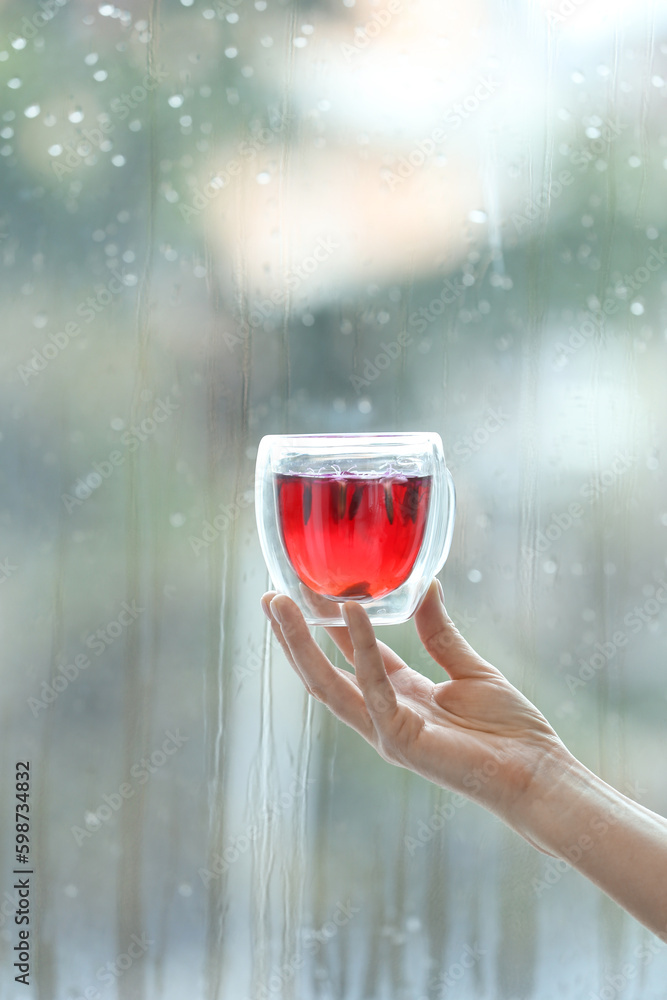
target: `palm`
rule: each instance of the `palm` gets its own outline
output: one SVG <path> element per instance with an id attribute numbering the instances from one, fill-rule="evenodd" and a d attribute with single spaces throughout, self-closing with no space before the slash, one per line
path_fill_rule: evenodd
<path id="1" fill-rule="evenodd" d="M 377 641 L 365 612 L 357 605 L 345 605 L 351 628 L 331 628 L 327 630 L 355 670 L 354 674 L 335 668 L 316 645 L 297 607 L 284 596 L 278 599 L 282 621 L 279 625 L 264 606 L 289 660 L 309 691 L 374 746 L 387 761 L 409 768 L 444 787 L 460 790 L 474 797 L 482 788 L 488 806 L 499 808 L 486 784 L 501 771 L 505 780 L 494 785 L 517 793 L 537 756 L 561 742 L 540 712 L 491 665 L 477 655 L 453 626 L 432 587 L 414 618 L 424 647 L 452 678 L 436 684 L 404 663 L 391 648 Z"/>
<path id="2" fill-rule="evenodd" d="M 481 676 L 467 677 L 435 683 L 403 662 L 390 648 L 378 643 L 386 671 L 396 692 L 402 718 L 403 752 L 406 764 L 428 779 L 452 787 L 463 787 L 469 794 L 480 779 L 496 771 L 496 766 L 521 763 L 527 753 L 544 741 L 555 739 L 555 733 L 538 710 L 494 668 L 480 660 Z M 448 763 L 448 780 L 443 782 L 441 763 L 445 759 Z"/>

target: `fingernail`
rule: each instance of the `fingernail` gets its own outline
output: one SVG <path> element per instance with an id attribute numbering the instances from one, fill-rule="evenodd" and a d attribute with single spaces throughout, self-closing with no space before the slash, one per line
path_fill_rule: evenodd
<path id="1" fill-rule="evenodd" d="M 348 611 L 344 605 L 341 608 L 341 613 L 347 627 L 349 628 L 350 626 Z"/>
<path id="2" fill-rule="evenodd" d="M 438 588 L 441 602 L 444 606 L 445 602 L 444 593 L 442 585 L 439 579 L 435 578 L 438 585 Z"/>
<path id="3" fill-rule="evenodd" d="M 277 622 L 282 625 L 282 620 L 280 611 L 276 604 L 276 599 L 274 598 L 270 605 L 271 613 Z"/>
<path id="4" fill-rule="evenodd" d="M 260 601 L 262 610 L 265 615 L 270 622 L 272 618 L 270 609 L 270 605 L 263 600 Z"/>

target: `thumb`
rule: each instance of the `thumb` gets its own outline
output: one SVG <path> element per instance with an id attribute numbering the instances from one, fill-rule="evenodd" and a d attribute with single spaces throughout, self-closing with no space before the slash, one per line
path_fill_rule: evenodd
<path id="1" fill-rule="evenodd" d="M 426 650 L 438 664 L 442 666 L 453 680 L 493 675 L 498 676 L 500 672 L 476 653 L 460 633 L 447 613 L 441 595 L 441 590 L 438 580 L 433 580 L 415 616 L 415 622 L 418 634 Z"/>

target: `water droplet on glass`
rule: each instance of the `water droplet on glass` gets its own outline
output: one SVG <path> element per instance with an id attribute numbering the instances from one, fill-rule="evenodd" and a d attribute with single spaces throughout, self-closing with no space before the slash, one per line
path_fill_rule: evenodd
<path id="1" fill-rule="evenodd" d="M 35 104 L 31 105 L 25 109 L 24 114 L 28 119 L 36 118 L 39 114 L 41 109 L 39 105 Z"/>
<path id="2" fill-rule="evenodd" d="M 469 571 L 467 575 L 470 582 L 477 583 L 481 581 L 482 575 L 480 571 L 476 569 L 473 569 Z"/>
<path id="3" fill-rule="evenodd" d="M 172 513 L 169 517 L 169 523 L 174 527 L 181 527 L 185 524 L 186 518 L 181 512 Z"/>
<path id="4" fill-rule="evenodd" d="M 264 171 L 257 175 L 256 179 L 258 183 L 264 185 L 270 183 L 271 177 L 269 173 Z"/>
<path id="5" fill-rule="evenodd" d="M 174 108 L 178 108 L 182 106 L 184 102 L 184 97 L 180 94 L 176 94 L 168 97 L 168 104 Z"/>
<path id="6" fill-rule="evenodd" d="M 18 89 L 22 86 L 22 82 L 20 78 L 12 78 L 8 81 L 7 86 L 11 89 Z"/>

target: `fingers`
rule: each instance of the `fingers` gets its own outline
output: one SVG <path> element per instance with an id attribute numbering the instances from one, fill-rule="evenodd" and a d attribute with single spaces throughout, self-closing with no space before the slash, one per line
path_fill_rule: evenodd
<path id="1" fill-rule="evenodd" d="M 301 613 L 295 603 L 284 595 L 274 596 L 267 594 L 262 602 L 263 609 L 268 607 L 275 633 L 289 660 L 310 694 L 327 705 L 334 714 L 371 742 L 374 736 L 374 728 L 362 694 L 354 678 L 344 670 L 340 670 L 331 663 L 315 642 Z"/>
<path id="2" fill-rule="evenodd" d="M 441 598 L 441 589 L 437 580 L 433 580 L 415 616 L 415 622 L 419 636 L 428 653 L 444 668 L 452 680 L 501 674 L 500 672 L 476 653 L 459 632 L 447 613 Z"/>
<path id="3" fill-rule="evenodd" d="M 271 613 L 270 604 L 271 600 L 276 596 L 276 591 L 265 593 L 261 600 L 262 609 L 268 619 L 275 637 L 279 643 L 288 661 L 297 674 L 303 681 L 303 678 L 293 658 L 287 642 L 285 640 L 279 625 Z"/>
<path id="4" fill-rule="evenodd" d="M 350 637 L 354 648 L 354 656 L 355 672 L 370 716 L 381 737 L 392 730 L 399 712 L 399 708 L 395 691 L 388 677 L 373 628 L 363 607 L 353 602 L 346 602 L 343 606 L 343 615 L 348 625 Z"/>

